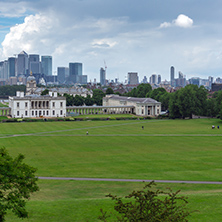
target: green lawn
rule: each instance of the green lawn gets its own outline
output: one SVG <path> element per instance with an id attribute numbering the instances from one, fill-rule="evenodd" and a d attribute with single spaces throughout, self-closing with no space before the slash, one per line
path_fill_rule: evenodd
<path id="1" fill-rule="evenodd" d="M 0 123 L 0 145 L 6 147 L 13 156 L 20 152 L 26 155 L 26 163 L 38 168 L 37 175 L 42 176 L 77 177 L 111 178 L 163 180 L 182 180 L 221 181 L 222 163 L 221 159 L 222 153 L 222 129 L 211 129 L 212 124 L 216 126 L 222 124 L 221 120 L 215 119 L 197 119 L 193 120 L 151 120 L 109 121 L 58 122 Z M 45 181 L 39 180 L 41 191 L 35 194 L 28 205 L 30 217 L 27 221 L 48 221 L 95 221 L 99 214 L 99 209 L 102 207 L 108 210 L 112 207 L 112 201 L 104 197 L 108 193 L 125 195 L 134 189 L 140 189 L 143 183 L 71 181 Z M 163 184 L 158 184 L 159 187 L 164 189 L 169 186 L 175 190 L 181 189 L 182 194 L 189 196 L 189 208 L 199 210 L 190 217 L 190 221 L 221 221 L 221 205 L 222 185 Z M 7 221 L 17 221 L 15 217 L 10 215 Z M 86 137 L 86 131 L 90 133 Z"/>

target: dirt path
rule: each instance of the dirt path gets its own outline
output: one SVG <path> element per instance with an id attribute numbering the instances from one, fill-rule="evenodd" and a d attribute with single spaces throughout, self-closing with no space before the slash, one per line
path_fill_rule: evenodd
<path id="1" fill-rule="evenodd" d="M 129 182 L 149 182 L 153 181 L 157 183 L 177 183 L 194 184 L 215 184 L 222 185 L 222 182 L 216 181 L 191 181 L 173 180 L 151 180 L 129 179 L 119 179 L 101 178 L 81 178 L 59 177 L 38 177 L 39 179 L 48 180 L 68 180 L 85 181 L 104 181 Z"/>

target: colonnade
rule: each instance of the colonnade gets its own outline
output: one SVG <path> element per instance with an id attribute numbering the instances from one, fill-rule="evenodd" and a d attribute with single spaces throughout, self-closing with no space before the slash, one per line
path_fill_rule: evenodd
<path id="1" fill-rule="evenodd" d="M 134 106 L 71 106 L 73 107 L 68 107 L 66 108 L 67 114 L 68 115 L 69 113 L 73 113 L 77 115 L 81 115 L 96 114 L 120 114 L 129 113 L 133 113 L 133 110 Z"/>
<path id="2" fill-rule="evenodd" d="M 0 107 L 0 116 L 7 116 L 11 114 L 11 108 L 7 107 Z"/>

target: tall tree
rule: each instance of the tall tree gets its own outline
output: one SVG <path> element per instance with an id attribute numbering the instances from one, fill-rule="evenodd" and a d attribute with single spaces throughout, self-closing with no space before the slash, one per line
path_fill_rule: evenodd
<path id="1" fill-rule="evenodd" d="M 24 163 L 23 164 L 24 156 L 25 155 L 19 154 L 17 157 L 13 158 L 9 155 L 8 151 L 4 148 L 0 148 L 0 222 L 5 221 L 5 216 L 8 210 L 11 210 L 14 214 L 20 218 L 24 218 L 28 217 L 28 213 L 26 209 L 26 201 L 30 198 L 30 194 L 39 190 L 39 188 L 37 185 L 37 179 L 35 175 L 36 169 Z"/>

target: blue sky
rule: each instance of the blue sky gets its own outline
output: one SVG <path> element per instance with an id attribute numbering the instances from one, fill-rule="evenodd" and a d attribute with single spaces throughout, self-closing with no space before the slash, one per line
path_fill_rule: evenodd
<path id="1" fill-rule="evenodd" d="M 222 15 L 222 1 L 192 0 L 136 0 L 59 0 L 10 0 L 4 1 L 0 0 L 0 59 L 3 60 L 24 50 L 29 54 L 52 55 L 54 72 L 58 66 L 68 66 L 68 62 L 82 62 L 84 73 L 89 76 L 88 80 L 96 78 L 99 82 L 99 73 L 100 67 L 104 67 L 104 59 L 107 65 L 107 79 L 113 79 L 117 77 L 123 82 L 128 72 L 138 72 L 140 80 L 145 76 L 149 77 L 153 74 L 161 74 L 163 80 L 169 78 L 170 66 L 174 66 L 177 74 L 180 70 L 188 78 L 199 76 L 204 79 L 211 75 L 215 78 L 222 77 L 222 31 L 221 27 Z"/>

